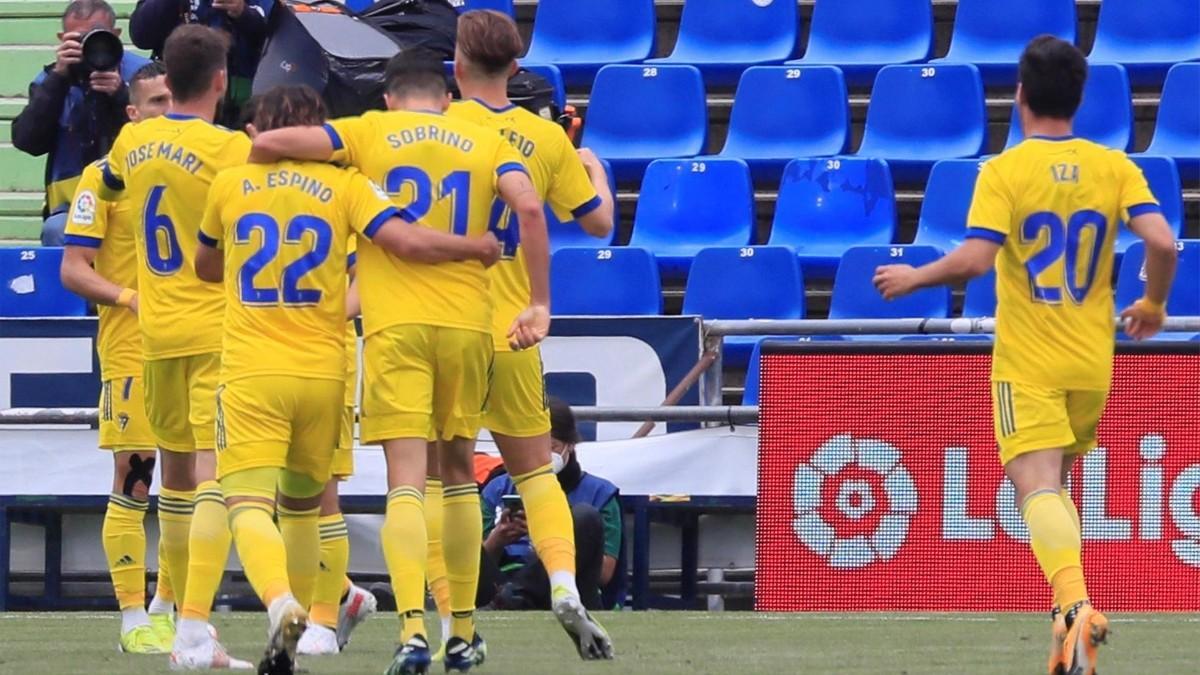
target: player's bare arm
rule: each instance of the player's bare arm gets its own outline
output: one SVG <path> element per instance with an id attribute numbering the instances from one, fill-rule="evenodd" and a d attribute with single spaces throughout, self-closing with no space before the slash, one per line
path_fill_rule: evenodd
<path id="1" fill-rule="evenodd" d="M 60 270 L 60 276 L 64 287 L 94 303 L 111 306 L 126 306 L 136 313 L 137 309 L 137 296 L 136 291 L 117 285 L 100 275 L 94 268 L 94 263 L 99 250 L 83 246 L 67 245 L 64 249 L 64 255 Z"/>
<path id="2" fill-rule="evenodd" d="M 416 224 L 410 224 L 398 217 L 394 217 L 385 222 L 372 239 L 372 242 L 398 257 L 417 262 L 432 264 L 457 261 L 476 260 L 488 268 L 499 260 L 501 248 L 497 240 L 490 232 L 481 237 L 464 237 L 436 231 Z"/>
<path id="3" fill-rule="evenodd" d="M 197 277 L 204 281 L 212 283 L 223 283 L 224 261 L 224 255 L 222 251 L 205 243 L 201 242 L 196 251 L 195 266 Z"/>
<path id="4" fill-rule="evenodd" d="M 1145 247 L 1145 268 L 1146 282 L 1144 295 L 1132 305 L 1121 312 L 1121 317 L 1126 320 L 1125 333 L 1136 340 L 1144 340 L 1152 337 L 1160 331 L 1166 316 L 1166 301 L 1174 278 L 1178 255 L 1175 238 L 1161 213 L 1151 212 L 1132 217 L 1127 226 L 1144 241 Z"/>
<path id="5" fill-rule="evenodd" d="M 498 185 L 500 196 L 518 218 L 522 247 L 524 251 L 531 292 L 530 306 L 515 318 L 508 334 L 510 345 L 514 350 L 524 349 L 537 344 L 548 335 L 550 324 L 549 293 L 549 247 L 546 221 L 542 202 L 528 176 L 524 172 L 508 171 L 499 178 Z"/>
<path id="6" fill-rule="evenodd" d="M 998 243 L 983 239 L 969 239 L 951 253 L 932 263 L 917 268 L 907 265 L 885 265 L 877 268 L 873 280 L 874 285 L 885 299 L 892 300 L 912 293 L 923 288 L 963 283 L 984 274 L 994 266 L 996 257 L 1001 247 Z"/>
<path id="7" fill-rule="evenodd" d="M 252 149 L 248 162 L 253 163 L 272 163 L 285 159 L 316 161 L 329 161 L 334 151 L 331 139 L 325 129 L 319 126 L 307 126 L 276 129 L 259 133 L 254 137 Z"/>
<path id="8" fill-rule="evenodd" d="M 606 238 L 611 234 L 614 223 L 614 202 L 607 174 L 602 164 L 595 154 L 589 148 L 581 148 L 577 151 L 592 184 L 601 201 L 601 205 L 592 211 L 577 219 L 577 221 L 583 230 L 593 237 Z"/>

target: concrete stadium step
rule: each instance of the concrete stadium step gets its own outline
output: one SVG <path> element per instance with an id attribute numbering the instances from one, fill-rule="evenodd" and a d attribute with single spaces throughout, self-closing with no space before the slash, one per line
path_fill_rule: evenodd
<path id="1" fill-rule="evenodd" d="M 35 192 L 44 188 L 45 157 L 32 157 L 18 150 L 9 143 L 0 144 L 0 191 L 9 192 Z"/>
<path id="2" fill-rule="evenodd" d="M 0 0 L 0 18 L 21 17 L 60 17 L 67 2 L 44 0 Z M 136 2 L 132 0 L 114 0 L 109 3 L 114 9 L 119 17 L 128 17 L 136 6 Z"/>
<path id="3" fill-rule="evenodd" d="M 11 120 L 4 119 L 0 121 L 0 144 L 4 144 L 11 143 Z"/>
<path id="4" fill-rule="evenodd" d="M 0 120 L 11 121 L 17 116 L 27 103 L 26 99 L 23 94 L 21 97 L 0 97 Z"/>
<path id="5" fill-rule="evenodd" d="M 0 46 L 19 45 L 58 45 L 57 33 L 62 30 L 61 18 L 55 17 L 13 17 L 3 16 L 0 20 Z M 128 19 L 119 19 L 117 24 L 128 45 Z"/>
<path id="6" fill-rule="evenodd" d="M 18 246 L 36 244 L 40 241 L 42 219 L 38 216 L 0 216 L 0 246 Z"/>
<path id="7" fill-rule="evenodd" d="M 36 216 L 40 218 L 45 194 L 41 192 L 0 192 L 0 216 Z"/>

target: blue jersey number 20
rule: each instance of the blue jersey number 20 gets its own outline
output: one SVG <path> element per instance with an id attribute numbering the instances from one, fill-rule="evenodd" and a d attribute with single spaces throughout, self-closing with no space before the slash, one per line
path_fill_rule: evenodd
<path id="1" fill-rule="evenodd" d="M 1034 254 L 1026 263 L 1033 300 L 1056 305 L 1062 302 L 1062 287 L 1037 285 L 1037 277 L 1060 259 L 1065 257 L 1064 273 L 1065 281 L 1063 285 L 1074 303 L 1078 304 L 1084 301 L 1094 282 L 1108 227 L 1107 219 L 1099 212 L 1088 209 L 1072 213 L 1065 225 L 1057 214 L 1045 211 L 1033 213 L 1023 223 L 1021 229 L 1021 240 L 1025 245 L 1035 242 L 1043 230 L 1048 231 L 1048 239 L 1045 247 Z M 1080 251 L 1082 234 L 1089 227 L 1094 234 L 1090 252 Z M 1086 255 L 1086 271 L 1082 285 L 1078 283 L 1081 255 Z"/>
<path id="2" fill-rule="evenodd" d="M 322 264 L 330 254 L 333 238 L 332 227 L 322 219 L 307 215 L 295 216 L 283 231 L 283 244 L 302 245 L 306 233 L 313 233 L 313 247 L 285 268 L 278 286 L 259 287 L 255 285 L 256 278 L 279 254 L 281 247 L 281 232 L 277 221 L 267 214 L 249 213 L 239 219 L 235 227 L 235 244 L 250 245 L 253 231 L 259 230 L 263 245 L 243 263 L 238 279 L 241 302 L 247 305 L 277 305 L 282 294 L 284 306 L 316 305 L 321 299 L 321 290 L 300 288 L 300 283 L 303 277 Z"/>

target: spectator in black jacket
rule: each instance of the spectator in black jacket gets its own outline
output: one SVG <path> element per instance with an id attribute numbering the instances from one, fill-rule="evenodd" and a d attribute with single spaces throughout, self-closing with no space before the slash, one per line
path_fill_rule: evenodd
<path id="1" fill-rule="evenodd" d="M 250 96 L 250 85 L 258 65 L 268 30 L 268 21 L 276 0 L 139 0 L 130 20 L 130 32 L 134 44 L 141 48 L 151 50 L 154 57 L 158 58 L 168 36 L 177 26 L 187 23 L 198 23 L 227 32 L 231 37 L 228 74 L 229 80 L 226 100 L 218 120 L 229 126 L 236 125 L 240 108 Z"/>
<path id="2" fill-rule="evenodd" d="M 92 30 L 101 29 L 120 35 L 115 26 L 115 12 L 105 0 L 75 0 L 66 5 L 55 61 L 38 74 L 29 87 L 29 102 L 12 124 L 12 142 L 15 147 L 33 156 L 47 155 L 45 174 L 46 193 L 43 216 L 42 244 L 62 246 L 66 211 L 84 167 L 107 154 L 117 134 L 127 120 L 125 109 L 129 101 L 126 83 L 148 60 L 126 52 L 117 70 L 89 72 L 82 68 L 82 38 Z"/>

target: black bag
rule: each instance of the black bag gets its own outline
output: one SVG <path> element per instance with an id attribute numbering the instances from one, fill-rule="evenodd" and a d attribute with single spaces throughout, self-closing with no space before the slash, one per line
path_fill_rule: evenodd
<path id="1" fill-rule="evenodd" d="M 375 5 L 362 16 L 356 16 L 339 3 L 318 0 L 314 2 L 288 2 L 285 11 L 273 11 L 271 33 L 255 76 L 252 93 L 258 95 L 278 85 L 309 85 L 321 94 L 334 117 L 357 115 L 368 109 L 383 109 L 384 73 L 388 59 L 403 50 L 422 48 L 453 59 L 456 15 L 446 0 L 392 0 Z M 448 10 L 452 18 L 447 25 L 442 9 Z"/>

